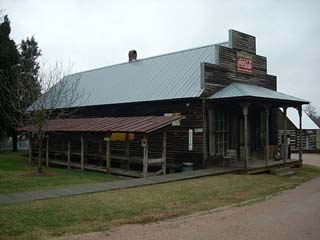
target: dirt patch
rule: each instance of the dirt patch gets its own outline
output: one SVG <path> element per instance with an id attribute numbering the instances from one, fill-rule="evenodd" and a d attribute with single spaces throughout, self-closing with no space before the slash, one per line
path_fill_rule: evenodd
<path id="1" fill-rule="evenodd" d="M 48 177 L 55 176 L 58 174 L 51 173 L 42 172 L 44 173 L 32 172 L 30 172 L 32 173 L 27 173 L 21 174 L 18 176 L 27 177 Z"/>

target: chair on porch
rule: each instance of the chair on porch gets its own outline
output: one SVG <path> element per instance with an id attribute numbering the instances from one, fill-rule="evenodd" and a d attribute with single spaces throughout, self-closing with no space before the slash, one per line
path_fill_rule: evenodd
<path id="1" fill-rule="evenodd" d="M 234 149 L 227 149 L 225 153 L 223 149 L 221 149 L 221 152 L 223 160 L 222 165 L 225 166 L 229 166 L 227 167 L 234 166 L 235 163 L 236 165 L 237 159 L 237 151 Z"/>

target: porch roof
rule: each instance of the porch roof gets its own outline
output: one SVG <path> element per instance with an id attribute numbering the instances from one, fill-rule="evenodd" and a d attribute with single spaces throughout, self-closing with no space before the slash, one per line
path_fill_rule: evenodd
<path id="1" fill-rule="evenodd" d="M 309 103 L 308 101 L 292 96 L 279 92 L 262 87 L 258 86 L 241 83 L 232 83 L 224 88 L 218 92 L 208 98 L 213 100 L 230 99 L 258 99 L 256 100 L 263 99 L 273 101 L 289 103 L 296 104 L 300 105 Z"/>
<path id="2" fill-rule="evenodd" d="M 65 119 L 49 120 L 47 125 L 45 129 L 46 132 L 126 132 L 145 133 L 149 133 L 167 126 L 171 124 L 175 121 L 180 120 L 186 118 L 183 116 L 140 116 L 138 117 L 116 117 L 94 118 Z M 33 131 L 33 125 L 29 125 L 18 129 L 18 131 L 24 131 L 29 132 Z"/>

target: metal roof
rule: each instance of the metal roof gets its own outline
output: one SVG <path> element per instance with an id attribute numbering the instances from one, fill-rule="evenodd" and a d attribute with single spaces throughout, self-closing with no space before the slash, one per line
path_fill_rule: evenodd
<path id="1" fill-rule="evenodd" d="M 55 108 L 72 107 L 95 105 L 146 101 L 183 98 L 198 97 L 202 94 L 201 83 L 201 75 L 200 62 L 215 63 L 215 47 L 218 45 L 228 46 L 226 42 L 176 52 L 124 63 L 87 71 L 74 74 L 67 76 L 68 81 L 74 81 L 79 78 L 78 91 L 84 91 L 84 95 L 90 95 L 89 99 L 82 103 L 76 102 L 71 106 L 64 106 L 63 101 Z M 36 108 L 34 103 L 34 107 L 30 106 L 28 110 Z"/>
<path id="2" fill-rule="evenodd" d="M 302 129 L 319 129 L 319 128 L 309 116 L 303 111 L 302 112 Z M 299 129 L 299 117 L 298 112 L 296 109 L 292 108 L 287 108 L 287 118 L 293 123 L 295 127 Z M 282 109 L 281 110 L 282 112 Z"/>
<path id="3" fill-rule="evenodd" d="M 308 101 L 295 97 L 279 92 L 275 91 L 262 87 L 259 86 L 240 83 L 231 83 L 231 84 L 227 86 L 218 92 L 209 97 L 209 99 L 224 99 L 241 98 L 250 97 L 257 98 L 261 98 L 273 100 L 280 100 L 292 102 L 296 102 L 304 104 L 304 103 L 308 103 Z"/>
<path id="4" fill-rule="evenodd" d="M 45 131 L 50 132 L 131 132 L 148 133 L 162 128 L 171 124 L 175 121 L 180 120 L 186 118 L 183 116 L 144 116 L 140 117 L 117 117 L 95 118 L 64 119 L 53 120 L 49 120 Z M 18 131 L 32 131 L 34 126 L 30 125 L 25 127 L 18 129 Z"/>

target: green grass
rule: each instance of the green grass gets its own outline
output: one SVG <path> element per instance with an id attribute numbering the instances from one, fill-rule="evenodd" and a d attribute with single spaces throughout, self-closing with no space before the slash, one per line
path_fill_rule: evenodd
<path id="1" fill-rule="evenodd" d="M 122 178 L 115 176 L 111 176 L 103 173 L 73 170 L 58 168 L 44 167 L 44 172 L 48 174 L 47 176 L 29 176 L 27 175 L 38 172 L 36 166 L 30 166 L 27 157 L 21 153 L 4 152 L 0 152 L 0 193 L 6 193 L 21 192 L 42 189 L 56 188 L 79 184 L 92 183 L 106 181 L 112 181 L 122 179 Z"/>
<path id="2" fill-rule="evenodd" d="M 164 219 L 236 203 L 251 199 L 262 197 L 279 192 L 286 189 L 293 188 L 300 184 L 320 175 L 320 168 L 306 166 L 296 170 L 297 174 L 292 177 L 282 177 L 264 174 L 256 175 L 242 175 L 230 174 L 149 186 L 76 196 L 39 201 L 19 203 L 10 205 L 0 205 L 0 235 L 5 239 L 35 239 L 46 236 L 57 236 L 107 230 L 116 225 L 127 223 L 142 223 Z"/>

